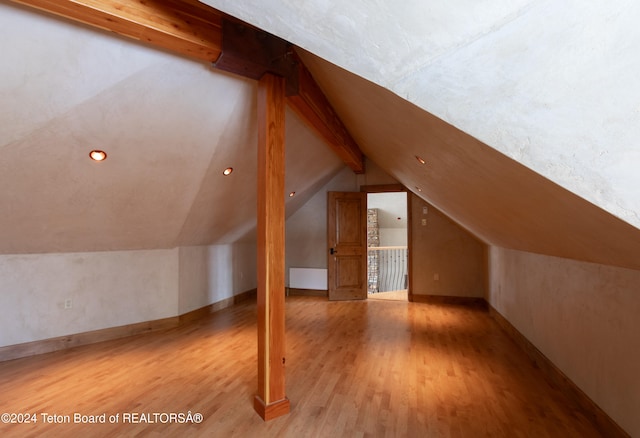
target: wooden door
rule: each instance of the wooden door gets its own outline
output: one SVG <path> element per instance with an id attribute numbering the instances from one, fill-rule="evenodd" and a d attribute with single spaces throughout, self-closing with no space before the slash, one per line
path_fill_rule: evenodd
<path id="1" fill-rule="evenodd" d="M 366 279 L 367 263 L 366 214 L 366 192 L 328 192 L 328 287 L 330 300 L 367 299 L 367 283 Z"/>

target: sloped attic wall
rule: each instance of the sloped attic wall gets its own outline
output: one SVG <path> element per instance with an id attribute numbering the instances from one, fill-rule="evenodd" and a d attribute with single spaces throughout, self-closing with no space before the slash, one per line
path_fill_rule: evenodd
<path id="1" fill-rule="evenodd" d="M 424 1 L 398 3 L 317 1 L 305 2 L 204 0 L 211 5 L 277 35 L 311 52 L 303 58 L 368 156 L 398 180 L 491 245 L 489 301 L 632 436 L 639 435 L 637 375 L 640 323 L 634 316 L 640 302 L 636 280 L 640 271 L 640 175 L 637 171 L 640 155 L 636 144 L 640 134 L 639 112 L 640 88 L 635 76 L 640 68 L 640 29 L 637 25 L 640 4 L 633 1 L 554 2 L 550 0 Z M 429 164 L 425 167 L 417 166 L 414 155 L 423 156 Z M 376 87 L 360 78 L 367 78 L 385 88 Z"/>
<path id="2" fill-rule="evenodd" d="M 575 195 L 459 130 L 388 91 L 305 52 L 302 57 L 369 158 L 404 185 L 488 244 L 538 253 L 630 268 L 640 269 L 640 230 Z M 427 165 L 420 165 L 415 156 L 421 156 L 427 161 Z"/>
<path id="3" fill-rule="evenodd" d="M 0 5 L 0 45 L 3 55 L 0 78 L 0 253 L 37 253 L 169 248 L 185 245 L 229 244 L 235 241 L 255 225 L 257 124 L 256 119 L 256 82 L 211 70 L 209 66 L 135 44 L 131 41 L 4 3 Z M 340 159 L 291 111 L 287 111 L 287 193 L 294 190 L 302 200 L 313 194 L 308 192 L 342 166 Z M 109 159 L 99 164 L 88 159 L 90 149 L 104 149 Z M 229 165 L 236 170 L 225 179 L 221 171 Z"/>
<path id="4" fill-rule="evenodd" d="M 490 278 L 487 301 L 546 356 L 588 396 L 632 436 L 640 436 L 640 418 L 637 414 L 640 403 L 640 381 L 637 377 L 640 361 L 640 271 L 493 247 L 489 251 Z"/>
<path id="5" fill-rule="evenodd" d="M 537 172 L 636 227 L 640 227 L 640 178 L 636 170 L 640 154 L 635 145 L 640 135 L 638 103 L 640 92 L 636 73 L 640 68 L 640 29 L 637 25 L 640 6 L 635 0 L 576 2 L 557 2 L 549 0 L 413 1 L 399 3 L 356 0 L 345 4 L 337 0 L 294 2 L 249 0 L 205 0 L 204 2 L 283 38 L 333 63 L 386 88 Z"/>
<path id="6" fill-rule="evenodd" d="M 252 81 L 210 70 L 209 66 L 145 47 L 105 32 L 90 29 L 5 2 L 0 2 L 0 140 L 0 307 L 4 310 L 0 325 L 0 346 L 174 316 L 255 288 L 255 242 L 235 242 L 256 224 L 256 85 Z M 286 192 L 297 191 L 293 201 L 286 197 L 288 214 L 301 206 L 325 180 L 344 166 L 331 150 L 289 110 L 286 129 L 287 153 Z M 95 148 L 107 150 L 108 158 L 103 164 L 90 161 L 87 153 Z M 222 170 L 229 165 L 235 169 L 231 177 L 222 177 Z M 72 299 L 72 309 L 64 309 L 65 300 Z"/>
<path id="7" fill-rule="evenodd" d="M 640 433 L 635 407 L 640 401 L 635 371 L 640 365 L 638 338 L 640 321 L 632 316 L 640 304 L 640 296 L 636 279 L 640 273 L 640 230 L 586 201 L 441 120 L 404 101 L 392 93 L 312 56 L 305 56 L 306 61 L 369 157 L 399 180 L 491 246 L 489 272 L 492 279 L 486 299 L 623 428 L 633 435 Z M 420 166 L 414 155 L 425 157 L 428 165 Z"/>

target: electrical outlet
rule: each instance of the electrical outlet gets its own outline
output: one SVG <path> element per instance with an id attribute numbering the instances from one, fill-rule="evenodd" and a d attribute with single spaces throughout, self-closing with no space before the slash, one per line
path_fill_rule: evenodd
<path id="1" fill-rule="evenodd" d="M 72 299 L 70 298 L 66 298 L 64 302 L 64 309 L 72 309 Z"/>
<path id="2" fill-rule="evenodd" d="M 437 273 L 435 273 L 433 279 L 434 277 L 434 281 L 439 281 L 439 274 Z"/>

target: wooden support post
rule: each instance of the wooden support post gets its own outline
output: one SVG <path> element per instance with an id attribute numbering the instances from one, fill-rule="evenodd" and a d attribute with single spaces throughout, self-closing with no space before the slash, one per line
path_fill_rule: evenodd
<path id="1" fill-rule="evenodd" d="M 290 404 L 285 392 L 285 291 L 284 228 L 285 214 L 284 203 L 285 153 L 285 83 L 284 79 L 267 72 L 259 81 L 258 88 L 258 209 L 257 222 L 258 328 L 258 391 L 254 401 L 254 408 L 265 421 L 287 414 L 290 410 Z"/>

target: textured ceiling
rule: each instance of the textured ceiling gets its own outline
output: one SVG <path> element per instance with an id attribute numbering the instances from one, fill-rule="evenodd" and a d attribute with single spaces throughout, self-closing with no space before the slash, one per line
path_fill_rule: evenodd
<path id="1" fill-rule="evenodd" d="M 331 100 L 366 155 L 415 193 L 444 212 L 459 224 L 487 243 L 503 247 L 600 263 L 640 269 L 640 230 L 586 201 L 483 143 L 392 93 L 374 84 L 307 53 L 301 56 Z M 426 159 L 426 165 L 419 164 L 416 155 Z"/>
<path id="2" fill-rule="evenodd" d="M 371 209 L 377 209 L 378 228 L 399 228 L 406 229 L 408 224 L 407 219 L 407 194 L 403 192 L 390 192 L 386 193 L 369 193 L 367 197 L 367 207 Z"/>
<path id="3" fill-rule="evenodd" d="M 442 2 L 431 0 L 412 0 L 401 2 L 354 0 L 346 3 L 336 0 L 289 2 L 278 0 L 203 0 L 208 4 L 284 38 L 316 55 L 384 87 L 523 164 L 540 174 L 639 228 L 640 222 L 640 175 L 636 170 L 640 161 L 640 149 L 637 145 L 640 134 L 640 83 L 636 80 L 640 67 L 640 28 L 637 24 L 640 6 L 636 0 L 569 2 L 546 0 L 457 0 Z"/>
<path id="4" fill-rule="evenodd" d="M 499 1 L 411 2 L 387 10 L 386 4 L 356 1 L 338 7 L 330 1 L 298 4 L 273 1 L 207 2 L 313 51 L 300 54 L 369 159 L 488 244 L 546 254 L 640 269 L 640 239 L 637 165 L 640 161 L 633 139 L 640 138 L 636 88 L 623 66 L 637 72 L 634 56 L 623 62 L 622 54 L 630 52 L 638 32 L 628 27 L 617 4 L 602 16 L 629 31 L 629 40 L 607 52 L 621 38 L 619 30 L 599 41 L 589 33 L 587 23 L 602 32 L 595 5 L 579 9 L 565 30 L 552 12 L 570 14 L 549 1 Z M 0 1 L 0 121 L 0 253 L 49 252 L 150 248 L 231 242 L 250 235 L 255 223 L 256 189 L 256 83 L 212 70 L 206 66 Z M 287 203 L 289 215 L 344 165 L 290 111 L 287 116 L 287 192 L 295 190 L 298 195 Z M 91 163 L 86 154 L 93 148 L 105 149 L 110 156 L 105 163 Z M 586 85 L 617 75 L 621 82 L 596 91 Z M 593 43 L 575 60 L 570 49 L 580 41 Z M 589 70 L 589 52 L 599 59 L 606 51 L 609 64 L 592 62 L 597 71 Z M 236 171 L 225 179 L 220 172 L 229 165 Z M 424 156 L 428 163 L 420 167 L 414 155 Z M 350 68 L 358 76 L 316 56 Z M 540 30 L 545 17 L 549 18 L 549 29 Z"/>
<path id="5" fill-rule="evenodd" d="M 135 44 L 109 34 L 79 26 L 0 2 L 0 117 L 0 253 L 22 253 L 154 248 L 233 242 L 255 226 L 257 137 L 256 108 L 256 82 L 211 70 L 208 66 Z M 287 112 L 287 191 L 297 191 L 295 206 L 312 195 L 316 185 L 343 167 L 341 161 L 291 112 Z M 109 159 L 99 164 L 90 160 L 87 153 L 94 148 L 106 150 Z M 230 177 L 223 177 L 222 170 L 231 165 L 235 170 Z"/>
<path id="6" fill-rule="evenodd" d="M 400 182 L 437 207 L 487 243 L 509 248 L 640 269 L 640 148 L 636 147 L 640 132 L 640 85 L 635 77 L 640 68 L 640 28 L 636 23 L 640 5 L 630 0 L 558 3 L 546 0 L 517 1 L 487 0 L 482 1 L 458 0 L 452 2 L 418 1 L 395 3 L 354 0 L 347 5 L 336 0 L 304 2 L 208 0 L 204 2 L 288 40 L 308 51 L 303 58 L 368 157 Z M 421 155 L 430 163 L 420 169 L 414 156 Z"/>

